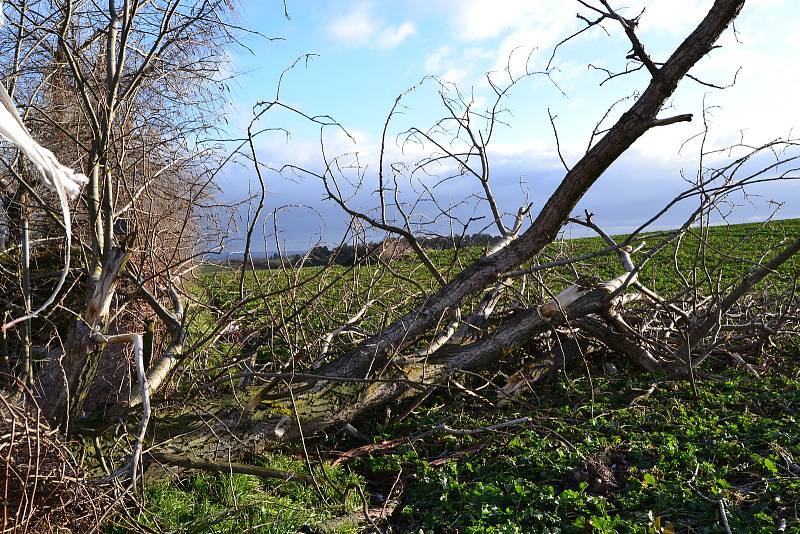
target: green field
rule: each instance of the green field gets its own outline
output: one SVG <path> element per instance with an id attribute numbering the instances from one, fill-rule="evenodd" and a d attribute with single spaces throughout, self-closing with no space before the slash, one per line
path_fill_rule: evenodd
<path id="1" fill-rule="evenodd" d="M 331 467 L 336 454 L 365 444 L 339 431 L 307 442 L 318 484 L 278 483 L 246 475 L 227 477 L 200 475 L 179 486 L 167 482 L 149 486 L 145 494 L 146 506 L 136 519 L 156 529 L 195 532 L 294 532 L 305 525 L 311 531 L 354 532 L 371 524 L 347 520 L 366 505 L 378 509 L 393 487 L 400 496 L 390 521 L 399 532 L 725 532 L 723 514 L 733 532 L 800 532 L 800 351 L 794 338 L 784 338 L 753 364 L 759 375 L 710 359 L 695 382 L 643 373 L 613 353 L 591 358 L 552 376 L 515 401 L 498 408 L 492 385 L 501 386 L 501 376 L 487 370 L 482 379 L 490 384 L 478 396 L 448 387 L 399 418 L 411 403 L 364 416 L 353 424 L 375 444 L 401 437 L 412 438 L 443 422 L 453 429 L 475 429 L 529 416 L 532 422 L 466 436 L 437 432 Z M 274 340 L 259 353 L 258 362 L 278 369 L 286 358 L 350 317 L 367 298 L 378 302 L 359 324 L 371 331 L 417 305 L 434 286 L 433 276 L 410 258 L 382 266 L 289 269 L 249 272 L 243 282 L 250 298 L 237 318 L 244 331 L 257 331 L 272 324 Z M 751 265 L 800 233 L 800 220 L 693 230 L 679 244 L 672 240 L 642 268 L 640 280 L 666 298 L 683 292 L 683 279 L 698 280 L 703 291 L 736 283 Z M 571 282 L 577 274 L 609 278 L 622 272 L 613 254 L 557 269 L 517 284 L 509 303 L 532 305 Z M 198 280 L 197 295 L 222 309 L 240 298 L 238 273 L 217 269 Z M 295 445 L 277 446 L 266 456 L 252 459 L 253 463 L 309 473 L 301 449 Z M 532 262 L 601 250 L 605 246 L 598 237 L 557 242 Z M 480 256 L 480 249 L 460 252 L 440 251 L 430 254 L 448 280 Z M 757 290 L 773 293 L 792 289 L 800 269 L 797 257 Z M 613 465 L 615 479 L 609 484 L 596 484 L 594 465 Z M 211 358 L 222 361 L 237 349 L 234 343 L 221 340 Z M 200 338 L 211 321 L 208 310 L 199 312 L 193 336 Z M 633 260 L 671 235 L 646 234 L 647 245 Z M 339 354 L 361 338 L 344 338 L 331 354 Z M 311 368 L 312 359 L 297 358 L 297 369 Z M 525 362 L 525 353 L 512 356 Z"/>

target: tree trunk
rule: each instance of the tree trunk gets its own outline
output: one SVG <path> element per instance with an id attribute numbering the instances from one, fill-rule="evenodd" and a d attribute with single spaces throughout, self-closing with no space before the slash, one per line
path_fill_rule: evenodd
<path id="1" fill-rule="evenodd" d="M 121 247 L 112 249 L 111 253 L 94 288 L 83 317 L 73 322 L 67 335 L 63 357 L 50 362 L 40 375 L 41 390 L 44 397 L 42 404 L 49 419 L 62 426 L 81 412 L 94 379 L 105 344 L 98 340 L 98 334 L 104 333 L 112 299 L 115 293 L 120 274 L 129 258 L 136 237 L 132 234 Z"/>

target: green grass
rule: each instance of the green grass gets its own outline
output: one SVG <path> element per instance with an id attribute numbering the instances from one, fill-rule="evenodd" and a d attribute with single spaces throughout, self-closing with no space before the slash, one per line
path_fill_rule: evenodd
<path id="1" fill-rule="evenodd" d="M 393 263 L 391 269 L 371 264 L 350 269 L 341 266 L 247 272 L 245 278 L 245 302 L 233 317 L 243 331 L 254 332 L 273 330 L 269 343 L 258 353 L 258 363 L 277 371 L 277 363 L 294 358 L 300 369 L 310 369 L 312 361 L 297 357 L 298 347 L 343 324 L 370 298 L 376 301 L 358 324 L 366 331 L 373 332 L 420 305 L 437 287 L 433 277 L 418 261 L 411 257 Z M 646 247 L 634 256 L 634 262 L 644 262 L 639 280 L 667 299 L 686 290 L 684 280 L 697 285 L 704 295 L 738 281 L 762 256 L 771 257 L 785 241 L 800 235 L 800 220 L 773 221 L 767 225 L 749 224 L 693 229 L 678 242 L 669 232 L 639 235 L 633 245 L 646 241 Z M 610 279 L 623 272 L 615 253 L 574 264 L 544 271 L 526 279 L 517 278 L 504 298 L 521 300 L 523 304 L 532 306 L 540 303 L 572 283 L 578 275 Z M 198 290 L 206 301 L 220 309 L 235 307 L 240 298 L 238 271 L 219 269 L 206 273 L 199 279 Z M 598 237 L 558 241 L 545 248 L 530 264 L 542 263 L 565 256 L 572 257 L 604 249 L 607 245 Z M 480 247 L 459 251 L 429 251 L 431 258 L 448 280 L 482 256 Z M 786 290 L 792 286 L 800 269 L 800 258 L 795 258 L 756 289 L 770 286 L 772 291 Z M 209 363 L 228 361 L 236 349 L 223 340 L 210 350 Z M 190 341 L 200 338 L 214 323 L 208 316 L 194 324 Z M 335 358 L 362 339 L 356 337 L 335 347 L 329 357 Z M 645 255 L 649 249 L 663 244 L 658 253 L 645 262 Z M 476 304 L 477 299 L 464 303 L 464 313 Z M 616 236 L 619 242 L 627 236 Z"/>
<path id="2" fill-rule="evenodd" d="M 361 509 L 362 503 L 358 494 L 348 488 L 363 485 L 363 479 L 342 469 L 325 465 L 324 472 L 315 468 L 316 485 L 263 479 L 253 475 L 235 474 L 225 476 L 201 473 L 186 478 L 178 485 L 167 479 L 148 483 L 143 496 L 145 506 L 134 519 L 140 525 L 161 532 L 237 534 L 246 530 L 266 534 L 286 534 L 336 518 L 350 514 Z M 251 459 L 250 464 L 307 474 L 306 462 L 294 458 L 291 454 L 280 454 Z M 345 522 L 334 531 L 343 534 L 357 531 L 354 524 Z M 127 532 L 130 525 L 120 522 L 117 526 L 110 528 L 109 532 Z"/>
<path id="3" fill-rule="evenodd" d="M 247 301 L 241 312 L 246 324 L 257 327 L 271 321 L 282 305 L 284 310 L 314 302 L 302 319 L 312 327 L 326 328 L 338 326 L 334 320 L 326 322 L 318 310 L 342 312 L 335 319 L 346 320 L 348 311 L 357 306 L 357 298 L 374 280 L 372 296 L 390 295 L 381 299 L 374 313 L 366 315 L 365 328 L 380 325 L 390 300 L 401 305 L 392 308 L 389 319 L 406 312 L 425 298 L 428 293 L 436 288 L 433 277 L 414 257 L 392 263 L 392 271 L 371 265 L 350 269 L 339 266 L 329 268 L 311 267 L 288 271 L 260 270 L 246 273 L 245 284 L 248 295 L 261 294 L 265 297 Z M 646 246 L 632 258 L 637 264 L 645 261 L 644 254 L 652 247 L 666 243 L 657 254 L 645 262 L 639 278 L 652 289 L 667 297 L 683 290 L 682 279 L 699 281 L 701 289 L 708 290 L 737 281 L 762 256 L 771 257 L 783 243 L 800 235 L 800 218 L 761 224 L 745 224 L 691 230 L 678 243 L 669 232 L 643 234 L 635 238 L 634 246 L 645 240 Z M 223 309 L 239 301 L 238 271 L 217 269 L 202 276 L 202 287 L 211 303 Z M 549 246 L 522 268 L 566 256 L 577 256 L 602 250 L 607 245 L 598 237 L 558 241 Z M 448 281 L 482 256 L 482 249 L 475 247 L 459 251 L 429 251 L 429 255 Z M 575 270 L 582 275 L 594 275 L 607 280 L 623 272 L 614 253 L 574 264 Z M 551 291 L 558 291 L 576 279 L 570 266 L 545 271 L 543 281 Z M 782 273 L 771 280 L 781 288 L 790 287 L 800 266 L 800 258 L 795 258 L 784 266 Z M 321 297 L 316 294 L 329 283 L 333 285 Z M 528 285 L 538 289 L 535 278 Z M 288 293 L 287 287 L 300 286 Z M 628 236 L 616 236 L 618 242 Z"/>

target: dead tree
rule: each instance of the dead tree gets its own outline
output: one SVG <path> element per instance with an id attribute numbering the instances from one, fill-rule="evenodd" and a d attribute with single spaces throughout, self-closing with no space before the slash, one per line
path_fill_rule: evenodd
<path id="1" fill-rule="evenodd" d="M 504 247 L 469 267 L 427 299 L 422 307 L 415 309 L 364 342 L 356 349 L 320 368 L 317 373 L 322 376 L 368 378 L 402 360 L 403 351 L 424 335 L 446 315 L 461 306 L 464 301 L 503 280 L 505 275 L 535 255 L 553 241 L 577 202 L 611 164 L 650 129 L 692 119 L 686 115 L 658 117 L 662 107 L 691 68 L 710 51 L 717 39 L 741 10 L 744 1 L 718 0 L 704 19 L 659 68 L 654 65 L 633 31 L 634 22 L 618 18 L 623 25 L 634 49 L 634 57 L 648 68 L 652 79 L 638 99 L 569 171 L 528 228 Z M 310 389 L 295 395 L 296 417 L 292 417 L 294 409 L 288 409 L 283 436 L 300 434 L 298 423 L 309 433 L 342 420 L 343 413 L 350 417 L 368 407 L 391 400 L 400 388 L 382 385 L 363 386 L 322 380 L 312 382 Z M 465 362 L 497 354 L 500 350 L 512 347 L 535 335 L 538 325 L 544 325 L 537 310 L 530 310 L 527 315 L 469 347 L 456 348 L 453 355 L 445 358 L 455 370 Z M 600 294 L 592 293 L 572 305 L 579 309 L 595 306 L 594 312 L 609 304 Z M 605 8 L 597 8 L 605 17 L 614 18 L 616 13 Z M 262 407 L 250 405 L 254 409 L 275 410 L 273 406 Z M 428 366 L 422 363 L 420 373 Z"/>

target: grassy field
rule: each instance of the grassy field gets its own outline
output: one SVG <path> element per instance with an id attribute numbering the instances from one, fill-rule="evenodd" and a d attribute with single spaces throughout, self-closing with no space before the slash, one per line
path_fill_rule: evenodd
<path id="1" fill-rule="evenodd" d="M 634 262 L 644 262 L 639 278 L 652 289 L 667 297 L 682 290 L 681 279 L 675 268 L 690 282 L 695 276 L 702 286 L 709 286 L 705 278 L 710 275 L 712 285 L 734 283 L 756 261 L 764 256 L 769 257 L 784 243 L 800 234 L 800 219 L 772 221 L 767 224 L 744 224 L 695 230 L 687 234 L 678 243 L 670 232 L 642 234 L 631 243 L 634 247 L 644 242 L 642 253 L 634 255 Z M 391 270 L 371 265 L 350 269 L 343 266 L 247 271 L 244 283 L 249 291 L 260 292 L 267 297 L 250 300 L 244 306 L 242 315 L 258 326 L 258 319 L 272 316 L 270 306 L 288 305 L 287 296 L 300 306 L 311 300 L 321 288 L 331 283 L 331 288 L 315 302 L 319 308 L 339 313 L 338 317 L 346 318 L 352 297 L 375 279 L 373 294 L 391 293 L 394 299 L 403 303 L 394 310 L 395 315 L 405 312 L 425 296 L 421 291 L 432 291 L 436 286 L 431 274 L 413 257 L 393 262 Z M 611 254 L 576 263 L 571 267 L 563 267 L 547 270 L 543 280 L 551 291 L 558 291 L 575 280 L 575 272 L 607 279 L 619 275 L 622 271 L 615 254 Z M 227 269 L 214 269 L 201 278 L 202 289 L 212 303 L 223 309 L 237 302 L 239 294 L 238 273 Z M 578 256 L 602 250 L 607 246 L 599 236 L 557 241 L 521 268 L 560 258 Z M 483 255 L 480 248 L 469 248 L 461 251 L 427 251 L 437 268 L 448 281 Z M 783 288 L 790 286 L 794 279 L 793 274 L 800 265 L 800 258 L 793 258 L 771 282 Z M 644 252 L 664 243 L 652 258 L 644 258 Z M 287 287 L 301 285 L 287 294 Z M 628 236 L 615 236 L 619 243 Z M 308 313 L 309 318 L 320 317 L 314 313 Z M 333 321 L 330 326 L 341 324 Z"/>
<path id="2" fill-rule="evenodd" d="M 528 416 L 533 422 L 467 436 L 439 432 L 332 467 L 333 454 L 365 444 L 339 432 L 310 442 L 317 484 L 281 483 L 245 475 L 226 477 L 199 475 L 178 486 L 167 482 L 147 487 L 146 506 L 137 519 L 154 529 L 187 532 L 295 532 L 304 527 L 310 531 L 357 532 L 359 526 L 350 520 L 333 520 L 356 513 L 366 503 L 378 507 L 393 488 L 403 490 L 391 521 L 401 532 L 726 532 L 726 521 L 732 532 L 800 532 L 800 352 L 792 338 L 757 362 L 758 378 L 739 368 L 709 364 L 696 383 L 641 373 L 616 356 L 582 362 L 553 376 L 519 399 L 499 409 L 492 400 L 452 390 L 431 397 L 400 421 L 405 405 L 365 416 L 353 424 L 376 444 L 393 438 L 415 436 L 445 421 L 450 428 L 475 429 Z M 384 299 L 407 295 L 395 309 L 385 305 L 364 318 L 367 329 L 412 307 L 433 284 L 431 276 L 414 261 L 402 261 L 389 273 L 377 267 L 258 271 L 247 276 L 247 288 L 264 292 L 264 298 L 247 302 L 240 324 L 258 330 L 280 313 L 288 317 L 298 302 L 312 302 L 286 326 L 284 336 L 298 335 L 291 326 L 302 323 L 306 337 L 333 326 L 359 306 L 359 288 L 376 279 L 374 293 Z M 640 279 L 665 297 L 682 291 L 681 277 L 696 277 L 707 286 L 734 284 L 752 263 L 800 231 L 800 220 L 758 225 L 737 225 L 686 236 L 678 249 L 672 241 L 644 267 Z M 218 270 L 203 278 L 203 294 L 221 308 L 238 299 L 237 274 Z M 299 448 L 280 445 L 254 463 L 304 473 L 309 471 Z M 546 250 L 538 262 L 561 253 L 579 254 L 604 248 L 599 238 L 565 241 Z M 449 278 L 478 257 L 479 249 L 456 256 L 446 250 L 432 255 Z M 621 273 L 615 256 L 592 259 L 577 266 L 577 272 L 607 278 Z M 800 260 L 785 265 L 769 290 L 786 289 L 796 282 Z M 544 281 L 554 292 L 575 278 L 572 270 L 561 268 L 549 273 Z M 286 357 L 291 339 L 266 347 L 260 356 L 262 363 Z M 666 236 L 653 233 L 645 237 L 650 247 Z M 302 279 L 311 281 L 289 293 L 282 293 Z M 334 290 L 314 300 L 316 294 L 330 283 Z M 703 255 L 696 253 L 701 242 L 707 243 Z M 525 296 L 535 302 L 535 288 Z"/>

